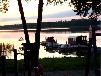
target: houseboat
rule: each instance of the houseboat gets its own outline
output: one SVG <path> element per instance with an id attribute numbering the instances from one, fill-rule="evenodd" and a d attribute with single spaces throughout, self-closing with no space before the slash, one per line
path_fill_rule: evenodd
<path id="1" fill-rule="evenodd" d="M 68 44 L 63 44 L 59 47 L 59 51 L 60 51 L 63 52 L 61 51 L 73 52 L 77 51 L 82 50 L 84 51 L 88 49 L 87 38 L 87 36 L 81 36 L 83 35 L 79 36 L 69 36 L 68 39 Z"/>

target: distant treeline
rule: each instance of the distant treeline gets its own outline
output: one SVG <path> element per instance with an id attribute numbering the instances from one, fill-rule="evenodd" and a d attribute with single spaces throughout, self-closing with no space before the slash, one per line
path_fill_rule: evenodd
<path id="1" fill-rule="evenodd" d="M 75 30 L 82 31 L 87 31 L 89 27 L 89 26 L 94 24 L 94 21 L 90 19 L 73 19 L 70 21 L 65 21 L 51 22 L 42 22 L 42 26 L 41 27 L 42 29 L 49 28 L 69 28 L 68 32 L 69 31 L 77 31 Z M 14 25 L 10 25 L 0 26 L 0 30 L 12 30 L 23 29 L 22 24 L 16 24 Z M 36 29 L 37 23 L 27 23 L 28 29 Z M 101 21 L 97 21 L 97 23 L 98 25 Z"/>

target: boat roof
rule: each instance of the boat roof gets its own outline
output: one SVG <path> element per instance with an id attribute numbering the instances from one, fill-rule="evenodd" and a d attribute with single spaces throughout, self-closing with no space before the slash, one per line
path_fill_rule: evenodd
<path id="1" fill-rule="evenodd" d="M 84 36 L 80 35 L 82 36 L 70 36 L 67 38 L 71 38 L 82 37 L 86 37 L 88 36 Z"/>
<path id="2" fill-rule="evenodd" d="M 45 38 L 55 38 L 52 36 L 48 37 Z"/>
<path id="3" fill-rule="evenodd" d="M 78 36 L 70 36 L 67 38 L 76 38 Z"/>

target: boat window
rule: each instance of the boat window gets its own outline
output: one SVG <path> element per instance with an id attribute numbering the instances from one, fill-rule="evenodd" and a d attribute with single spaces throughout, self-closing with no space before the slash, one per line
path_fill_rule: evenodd
<path id="1" fill-rule="evenodd" d="M 73 38 L 73 41 L 76 41 L 76 38 Z"/>
<path id="2" fill-rule="evenodd" d="M 82 37 L 82 40 L 84 40 L 84 37 Z"/>

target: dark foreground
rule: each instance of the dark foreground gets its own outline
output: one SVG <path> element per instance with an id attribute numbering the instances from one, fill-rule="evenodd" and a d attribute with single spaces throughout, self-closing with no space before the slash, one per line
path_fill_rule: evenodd
<path id="1" fill-rule="evenodd" d="M 67 70 L 65 71 L 56 71 L 48 72 L 44 72 L 44 75 L 42 76 L 85 76 L 85 71 L 83 70 Z M 91 70 L 90 69 L 89 76 L 95 76 L 94 71 L 95 70 Z M 24 73 L 19 73 L 19 75 L 18 76 L 28 76 L 26 71 L 25 75 L 22 74 Z M 16 76 L 13 74 L 9 74 L 6 76 Z M 31 76 L 35 76 L 34 72 L 33 71 Z M 101 76 L 101 73 L 100 74 Z M 0 76 L 1 76 L 1 75 L 0 74 Z"/>

